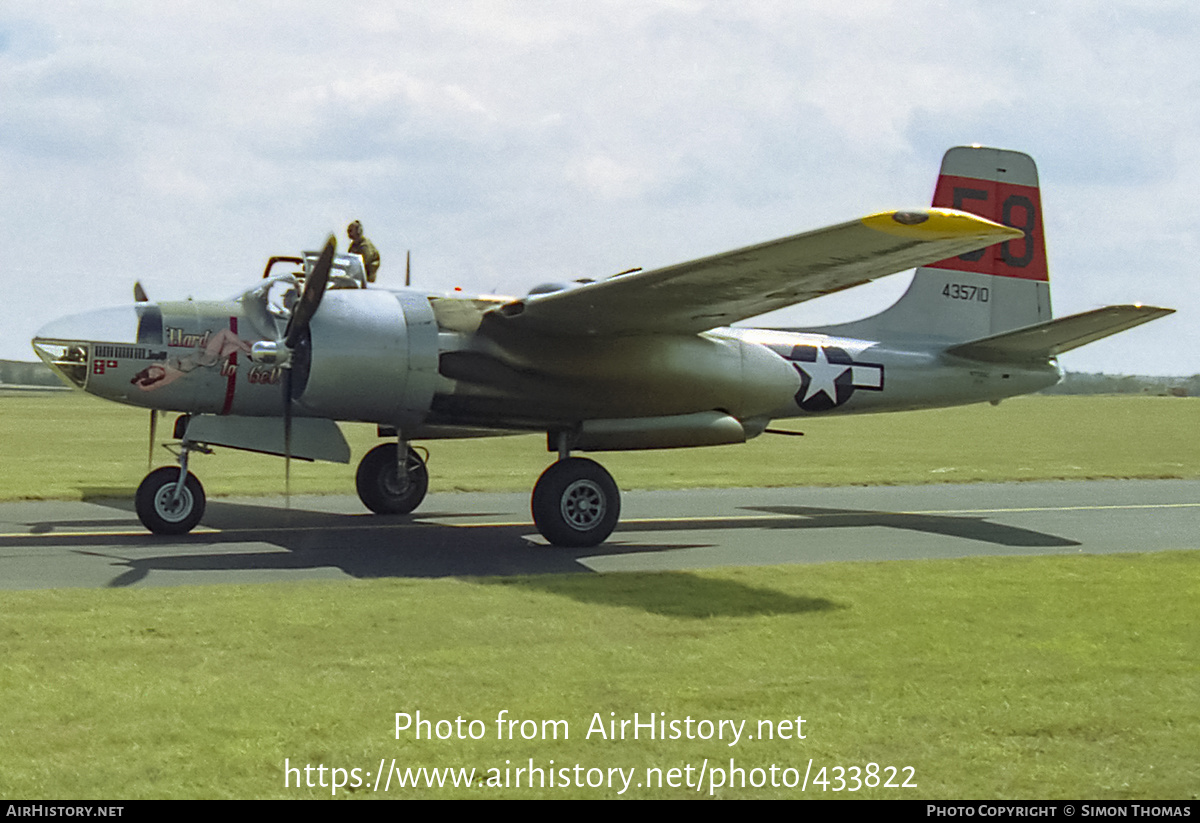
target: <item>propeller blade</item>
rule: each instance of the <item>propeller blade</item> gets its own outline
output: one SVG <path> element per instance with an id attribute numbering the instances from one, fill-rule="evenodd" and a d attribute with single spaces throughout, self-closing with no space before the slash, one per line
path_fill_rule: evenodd
<path id="1" fill-rule="evenodd" d="M 297 304 L 293 307 L 283 342 L 291 354 L 307 340 L 308 327 L 320 304 L 327 286 L 336 249 L 336 237 L 331 233 L 311 273 L 307 275 L 304 290 Z M 292 416 L 295 393 L 293 384 L 295 359 L 290 358 L 283 371 L 283 403 L 285 478 L 285 495 L 286 505 L 290 510 L 290 467 L 292 451 Z M 305 344 L 302 348 L 302 354 L 309 350 Z"/>
<path id="2" fill-rule="evenodd" d="M 134 296 L 135 302 L 149 302 L 148 296 L 139 280 L 134 283 Z"/>
<path id="3" fill-rule="evenodd" d="M 406 288 L 407 287 L 411 286 L 411 251 L 407 249 L 406 254 L 405 283 Z"/>
<path id="4" fill-rule="evenodd" d="M 284 393 L 283 402 L 285 478 L 285 507 L 290 509 L 290 475 L 291 451 L 292 417 L 292 368 L 284 368 L 283 373 L 283 389 Z"/>
<path id="5" fill-rule="evenodd" d="M 306 330 L 323 297 L 328 281 L 336 248 L 336 238 L 331 234 L 328 238 L 324 248 L 312 272 L 307 276 L 304 291 L 293 310 L 284 342 L 289 349 L 294 348 L 297 342 Z"/>

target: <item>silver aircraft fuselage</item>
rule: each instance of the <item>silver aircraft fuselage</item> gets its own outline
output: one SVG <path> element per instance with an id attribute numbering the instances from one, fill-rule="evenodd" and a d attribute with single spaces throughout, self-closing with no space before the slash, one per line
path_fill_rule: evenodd
<path id="1" fill-rule="evenodd" d="M 445 434 L 459 426 L 523 430 L 546 430 L 581 425 L 584 421 L 668 417 L 718 411 L 742 422 L 747 437 L 757 435 L 771 419 L 819 414 L 880 412 L 994 401 L 1051 386 L 1061 377 L 1056 363 L 992 364 L 958 358 L 929 343 L 862 340 L 821 333 L 726 327 L 697 335 L 648 334 L 575 339 L 569 344 L 535 335 L 508 335 L 485 314 L 496 299 L 480 298 L 477 311 L 464 318 L 459 300 L 455 317 L 439 317 L 440 295 L 413 290 L 331 289 L 313 322 L 294 414 L 403 427 L 416 437 Z M 257 363 L 251 357 L 252 344 L 277 337 L 274 321 L 249 299 L 216 302 L 188 301 L 138 304 L 62 318 L 40 330 L 34 349 L 71 383 L 94 395 L 130 405 L 195 414 L 279 417 L 281 382 L 285 366 Z"/>

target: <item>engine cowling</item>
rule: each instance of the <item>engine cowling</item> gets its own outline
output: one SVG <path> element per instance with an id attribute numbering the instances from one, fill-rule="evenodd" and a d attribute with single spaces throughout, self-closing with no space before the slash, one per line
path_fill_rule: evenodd
<path id="1" fill-rule="evenodd" d="M 437 377 L 437 326 L 429 300 L 419 294 L 390 292 L 382 290 L 330 290 L 310 324 L 311 344 L 307 373 L 301 386 L 297 386 L 297 405 L 305 413 L 338 419 L 381 423 L 410 429 L 422 423 L 430 409 Z"/>

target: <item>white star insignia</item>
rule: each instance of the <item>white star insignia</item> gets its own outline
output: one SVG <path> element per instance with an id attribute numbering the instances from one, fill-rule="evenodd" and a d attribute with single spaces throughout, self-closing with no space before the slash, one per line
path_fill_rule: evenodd
<path id="1" fill-rule="evenodd" d="M 817 347 L 815 363 L 806 363 L 800 367 L 810 378 L 810 382 L 802 402 L 806 402 L 819 393 L 824 392 L 829 399 L 831 403 L 837 404 L 837 392 L 835 382 L 850 366 L 843 364 L 829 363 L 823 347 Z"/>

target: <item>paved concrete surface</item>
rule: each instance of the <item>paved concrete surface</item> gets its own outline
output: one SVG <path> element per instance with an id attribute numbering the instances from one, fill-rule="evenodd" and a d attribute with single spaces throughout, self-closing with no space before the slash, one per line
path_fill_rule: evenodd
<path id="1" fill-rule="evenodd" d="M 294 497 L 289 510 L 281 498 L 210 499 L 202 525 L 192 534 L 173 538 L 151 535 L 142 528 L 128 499 L 0 503 L 0 589 L 198 584 L 312 579 L 458 576 L 685 569 L 717 566 L 999 555 L 1134 552 L 1200 548 L 1200 481 L 1160 480 L 820 488 L 736 489 L 624 492 L 621 524 L 608 542 L 596 548 L 571 550 L 549 547 L 532 528 L 526 494 L 434 494 L 410 518 L 369 515 L 354 497 Z"/>

